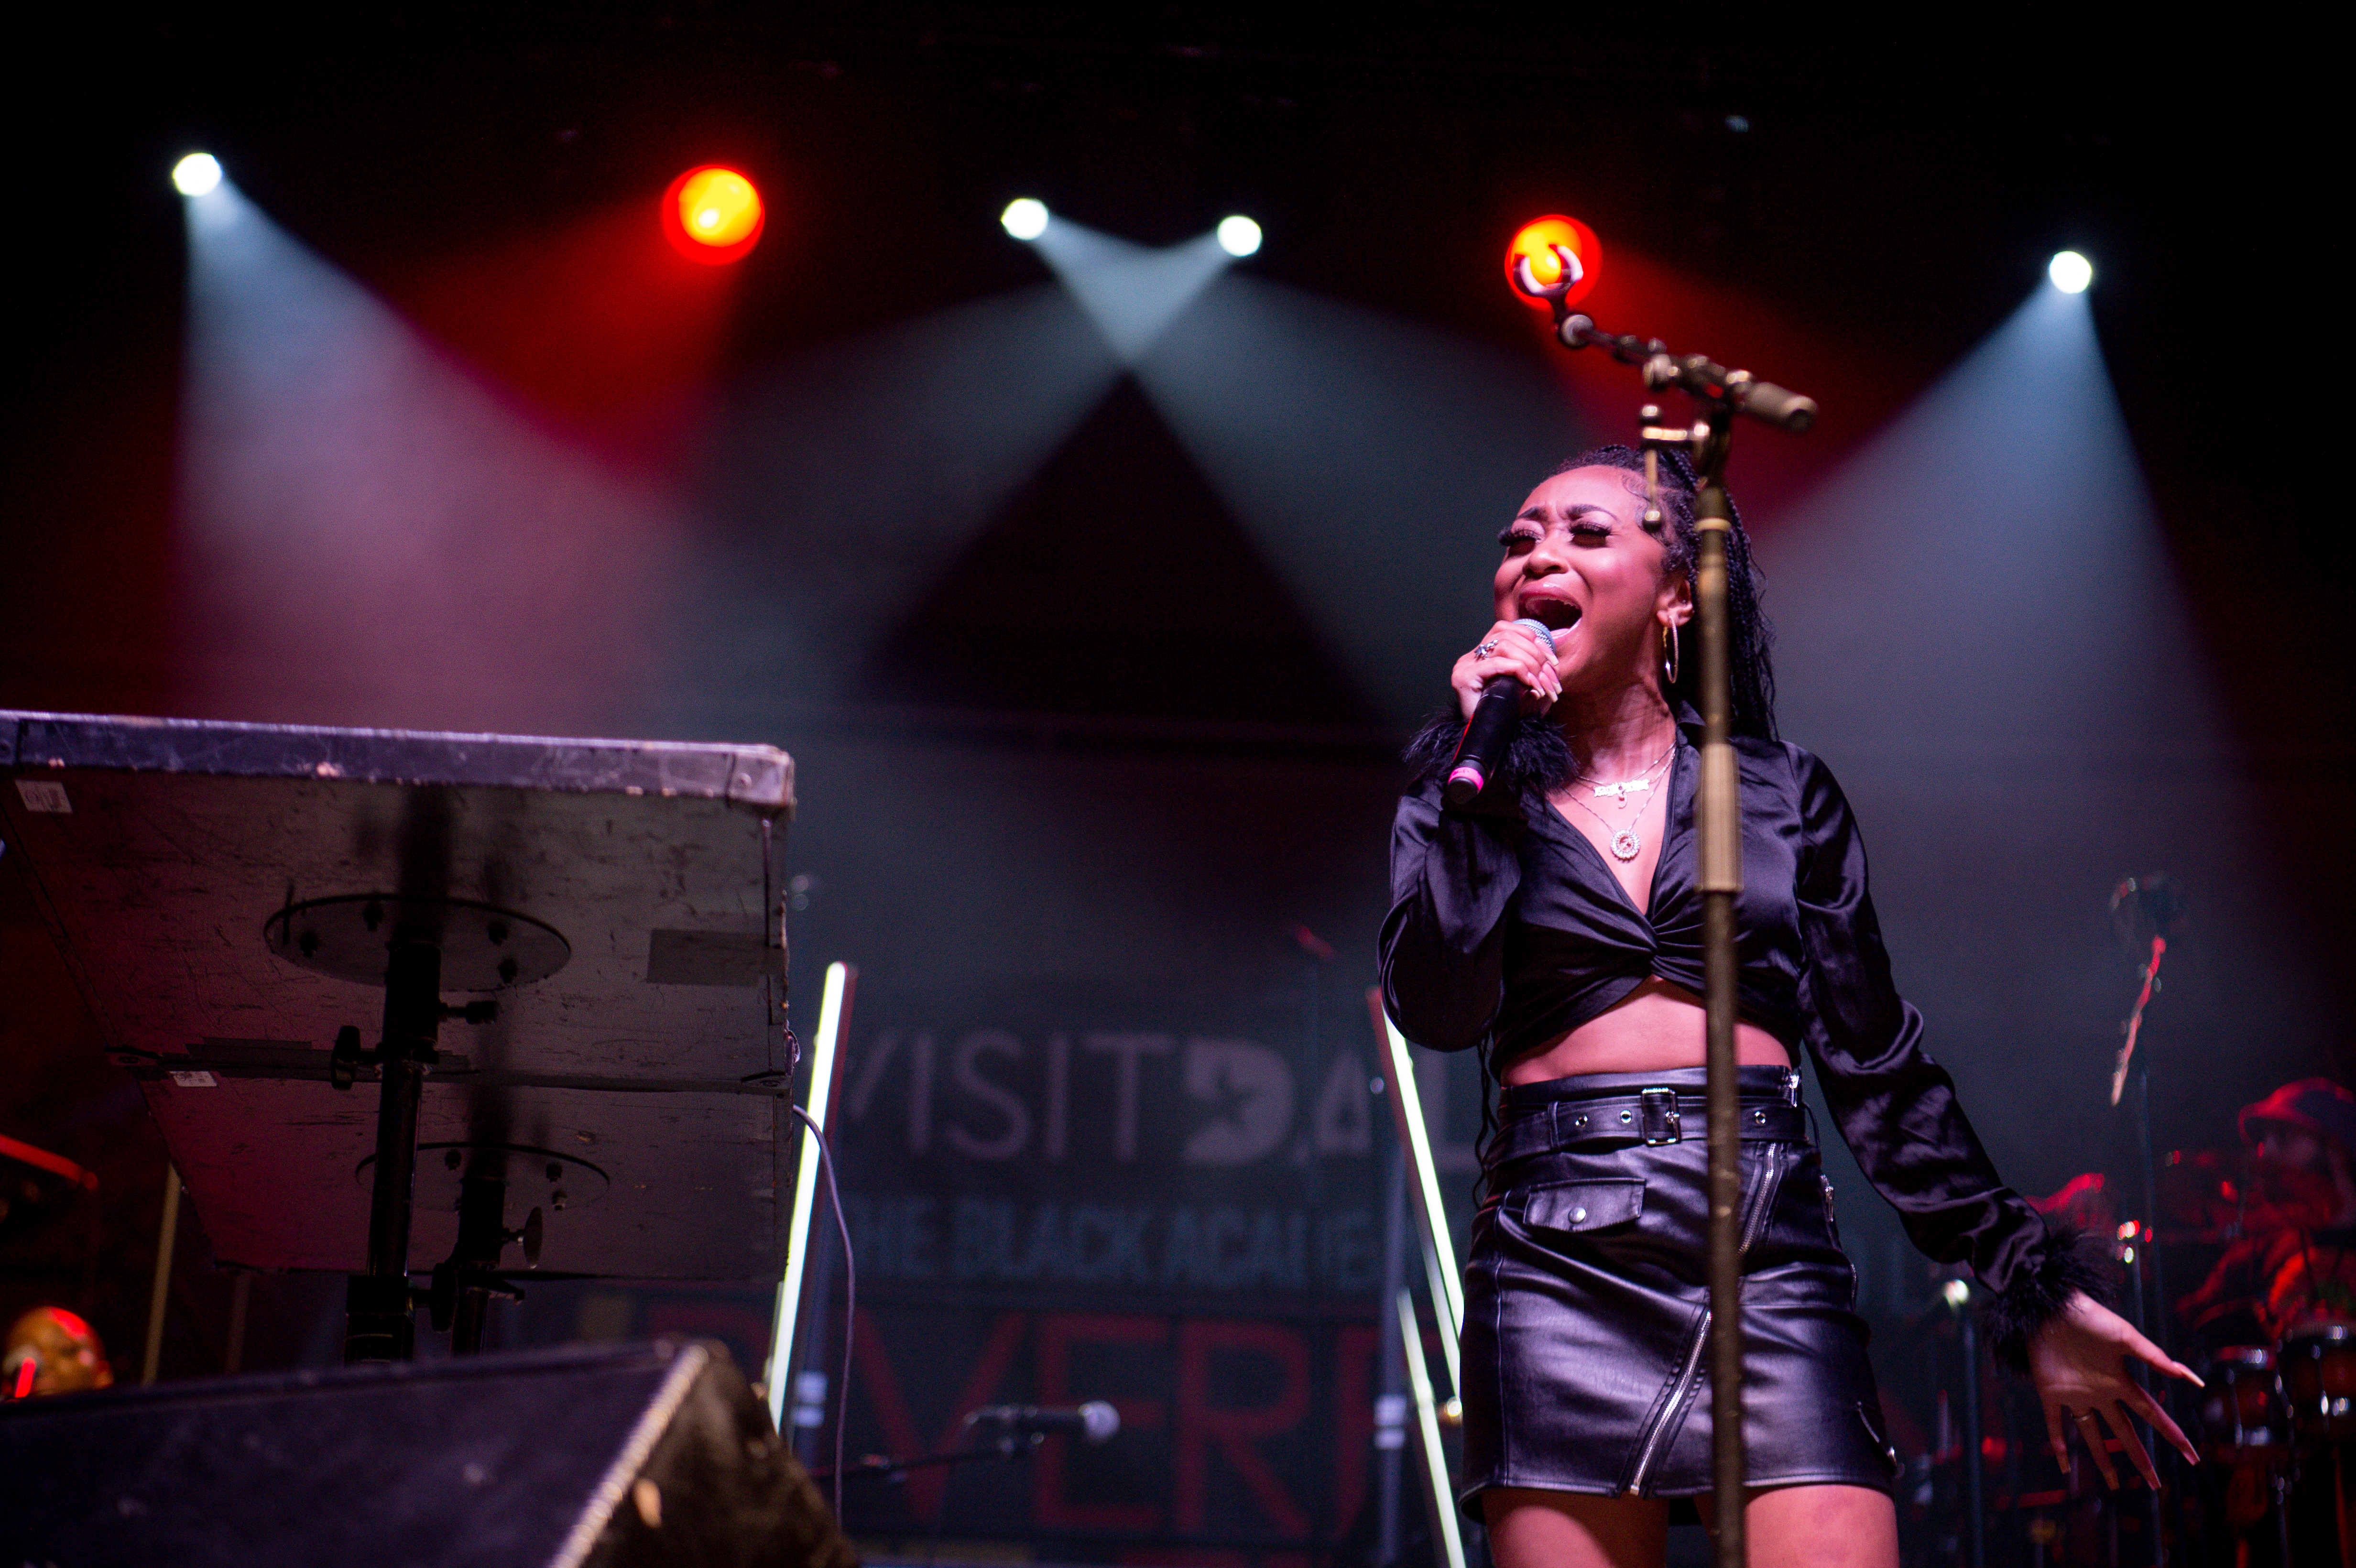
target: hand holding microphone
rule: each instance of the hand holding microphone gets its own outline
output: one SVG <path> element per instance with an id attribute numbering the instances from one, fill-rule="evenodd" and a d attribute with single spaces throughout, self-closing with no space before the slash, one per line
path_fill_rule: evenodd
<path id="1" fill-rule="evenodd" d="M 1532 618 L 1497 624 L 1480 645 L 1458 660 L 1451 677 L 1468 721 L 1443 787 L 1443 801 L 1450 808 L 1463 809 L 1476 798 L 1508 751 L 1516 719 L 1525 708 L 1543 712 L 1560 697 L 1562 688 L 1555 667 L 1552 634 L 1544 624 Z"/>
<path id="2" fill-rule="evenodd" d="M 1542 711 L 1560 696 L 1560 682 L 1556 671 L 1550 631 L 1540 621 L 1526 619 L 1494 624 L 1478 645 L 1457 660 L 1450 677 L 1462 714 L 1468 720 L 1491 684 L 1500 677 L 1510 677 L 1536 699 L 1530 710 Z"/>

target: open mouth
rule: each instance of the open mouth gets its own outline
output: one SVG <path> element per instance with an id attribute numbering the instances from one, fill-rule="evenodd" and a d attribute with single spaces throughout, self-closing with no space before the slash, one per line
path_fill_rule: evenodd
<path id="1" fill-rule="evenodd" d="M 1569 630 L 1581 618 L 1582 612 L 1577 604 L 1556 598 L 1540 596 L 1526 600 L 1519 608 L 1525 617 L 1537 620 L 1557 634 Z"/>

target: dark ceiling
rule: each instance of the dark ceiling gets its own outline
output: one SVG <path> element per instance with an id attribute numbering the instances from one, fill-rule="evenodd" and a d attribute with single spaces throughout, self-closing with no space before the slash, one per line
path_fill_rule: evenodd
<path id="1" fill-rule="evenodd" d="M 2276 574 L 2337 542 L 2294 493 L 2304 390 L 2192 325 L 2210 312 L 2298 346 L 2336 325 L 2301 149 L 2316 101 L 2265 39 L 2128 37 L 2120 30 L 1936 12 L 1895 31 L 1712 15 L 1687 27 L 1536 10 L 1430 5 L 1305 21 L 1251 9 L 701 5 L 374 7 L 289 24 L 233 7 L 168 6 L 48 23 L 16 52 L 14 142 L 37 191 L 13 217 L 19 288 L 5 395 L 17 582 L 109 581 L 67 625 L 53 593 L 8 604 L 20 700 L 136 702 L 167 584 L 143 576 L 164 551 L 182 259 L 178 206 L 163 176 L 182 150 L 209 146 L 273 218 L 386 295 L 427 313 L 423 281 L 438 264 L 645 195 L 691 160 L 738 160 L 768 187 L 777 222 L 744 272 L 727 356 L 740 369 L 869 325 L 1037 280 L 1041 266 L 991 221 L 1016 192 L 1129 240 L 1166 244 L 1242 208 L 1269 229 L 1258 273 L 1476 336 L 1526 344 L 1533 323 L 1505 299 L 1494 261 L 1510 229 L 1537 210 L 1576 209 L 1613 241 L 1817 334 L 1850 393 L 1816 452 L 1827 460 L 2002 319 L 2063 244 L 2097 258 L 2096 315 L 2122 398 L 2217 656 L 2249 698 L 2254 739 L 2312 717 L 2312 701 L 2279 702 L 2281 667 L 2321 658 Z M 104 534 L 103 571 L 66 536 Z"/>

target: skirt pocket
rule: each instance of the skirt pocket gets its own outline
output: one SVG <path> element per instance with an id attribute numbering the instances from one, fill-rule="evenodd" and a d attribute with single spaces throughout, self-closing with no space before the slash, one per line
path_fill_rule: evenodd
<path id="1" fill-rule="evenodd" d="M 1579 1233 L 1632 1223 L 1642 1215 L 1645 1184 L 1643 1178 L 1612 1178 L 1532 1185 L 1516 1194 L 1520 1225 L 1530 1232 Z"/>

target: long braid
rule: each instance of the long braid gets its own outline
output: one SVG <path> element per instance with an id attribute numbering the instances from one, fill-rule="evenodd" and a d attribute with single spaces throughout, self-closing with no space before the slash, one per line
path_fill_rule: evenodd
<path id="1" fill-rule="evenodd" d="M 1730 690 L 1733 732 L 1772 741 L 1778 737 L 1774 714 L 1775 688 L 1771 656 L 1772 631 L 1759 605 L 1758 577 L 1741 516 L 1730 496 L 1728 605 L 1730 627 Z M 1699 480 L 1685 453 L 1673 447 L 1664 453 L 1658 488 L 1666 528 L 1662 535 L 1668 566 L 1692 576 L 1698 552 L 1694 507 Z M 1641 450 L 1622 444 L 1597 447 L 1566 460 L 1553 471 L 1558 475 L 1586 467 L 1618 468 L 1641 477 L 1644 465 Z M 1698 708 L 1698 662 L 1693 657 L 1682 659 L 1678 680 L 1663 692 L 1673 700 L 1681 699 Z"/>

